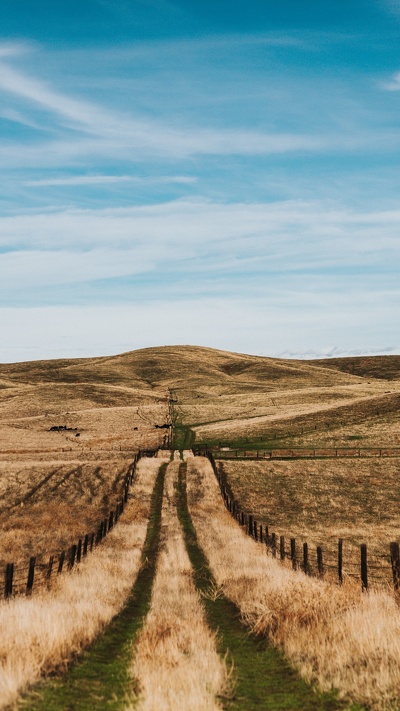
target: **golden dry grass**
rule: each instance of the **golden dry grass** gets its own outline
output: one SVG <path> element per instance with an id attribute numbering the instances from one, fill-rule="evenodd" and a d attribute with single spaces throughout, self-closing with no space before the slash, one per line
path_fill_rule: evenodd
<path id="1" fill-rule="evenodd" d="M 78 538 L 95 531 L 120 498 L 124 477 L 138 449 L 156 449 L 164 443 L 167 431 L 158 427 L 169 421 L 168 392 L 166 388 L 158 389 L 132 372 L 131 379 L 117 359 L 110 367 L 106 358 L 71 361 L 48 361 L 0 366 L 0 511 L 1 519 L 0 566 L 12 561 L 21 568 L 35 554 L 38 564 L 45 564 L 49 557 L 77 542 Z M 51 426 L 66 426 L 68 430 L 50 431 Z"/>
<path id="2" fill-rule="evenodd" d="M 5 708 L 15 700 L 17 696 L 42 675 L 63 667 L 98 635 L 121 608 L 128 595 L 139 569 L 141 553 L 145 537 L 150 507 L 150 499 L 160 461 L 142 459 L 138 466 L 138 475 L 133 488 L 131 500 L 118 524 L 107 537 L 99 548 L 70 573 L 60 576 L 50 591 L 43 591 L 28 598 L 15 598 L 0 604 L 0 624 L 2 631 L 0 642 L 0 708 Z"/>
<path id="3" fill-rule="evenodd" d="M 189 426 L 196 432 L 196 442 L 229 442 L 244 438 L 265 437 L 286 434 L 292 430 L 312 429 L 313 433 L 305 441 L 320 442 L 331 441 L 331 432 L 327 433 L 326 424 L 336 430 L 341 428 L 345 437 L 346 427 L 366 423 L 365 434 L 376 435 L 372 441 L 395 445 L 399 442 L 398 420 L 391 422 L 399 408 L 400 380 L 400 356 L 394 357 L 388 365 L 384 357 L 371 358 L 357 371 L 348 358 L 332 367 L 331 362 L 299 361 L 257 357 L 193 347 L 159 349 L 157 355 L 152 348 L 152 359 L 162 364 L 163 377 L 157 382 L 169 385 L 176 401 L 174 408 L 177 422 Z M 368 435 L 363 443 L 368 446 Z M 168 358 L 170 367 L 169 374 L 167 370 Z"/>
<path id="4" fill-rule="evenodd" d="M 16 461 L 0 462 L 0 510 L 1 516 L 0 565 L 12 561 L 18 566 L 23 566 L 31 555 L 36 555 L 38 563 L 47 562 L 49 556 L 61 552 L 86 534 L 97 531 L 100 520 L 106 516 L 120 498 L 125 475 L 131 463 L 131 458 L 116 457 L 91 460 L 36 462 Z"/>
<path id="5" fill-rule="evenodd" d="M 400 381 L 390 382 L 390 392 L 385 390 L 387 383 L 378 382 L 343 385 L 339 382 L 328 387 L 305 387 L 294 390 L 285 390 L 283 383 L 273 390 L 255 393 L 251 390 L 245 394 L 236 392 L 216 398 L 211 397 L 204 405 L 195 400 L 182 404 L 179 409 L 182 421 L 191 425 L 196 434 L 196 442 L 222 442 L 227 443 L 245 439 L 264 438 L 268 441 L 271 437 L 286 438 L 290 435 L 290 444 L 321 444 L 335 442 L 351 445 L 354 437 L 360 438 L 360 446 L 379 445 L 399 445 L 399 421 L 398 414 L 400 386 Z"/>
<path id="6" fill-rule="evenodd" d="M 214 575 L 223 592 L 237 604 L 245 620 L 259 633 L 268 635 L 273 644 L 282 649 L 287 657 L 306 679 L 317 684 L 323 690 L 337 688 L 341 695 L 377 709 L 399 708 L 400 668 L 400 612 L 393 596 L 382 592 L 362 595 L 355 587 L 340 587 L 291 571 L 266 555 L 264 548 L 245 535 L 223 507 L 218 486 L 210 465 L 206 459 L 197 457 L 188 462 L 188 482 L 189 506 L 200 544 L 208 557 Z"/>
<path id="7" fill-rule="evenodd" d="M 215 639 L 207 625 L 203 608 L 192 578 L 192 570 L 185 547 L 181 527 L 178 520 L 176 506 L 176 490 L 179 462 L 175 461 L 168 466 L 162 512 L 162 532 L 161 545 L 152 595 L 151 608 L 136 645 L 132 674 L 139 688 L 138 701 L 133 707 L 139 711 L 184 711 L 214 711 L 221 708 L 215 697 L 226 690 L 228 683 L 226 667 L 216 651 Z"/>
<path id="8" fill-rule="evenodd" d="M 389 550 L 390 542 L 398 539 L 398 514 L 400 506 L 400 494 L 398 486 L 399 463 L 397 459 L 349 460 L 341 459 L 257 462 L 253 461 L 225 461 L 217 464 L 224 473 L 241 508 L 254 515 L 258 523 L 269 526 L 270 532 L 285 536 L 287 548 L 290 536 L 296 538 L 298 549 L 305 540 L 309 543 L 312 566 L 316 569 L 316 545 L 323 546 L 325 566 L 331 566 L 330 576 L 337 579 L 337 546 L 339 537 L 343 539 L 344 577 L 353 576 L 360 580 L 360 543 L 368 544 L 369 574 L 369 583 L 388 585 L 392 584 L 392 575 Z"/>

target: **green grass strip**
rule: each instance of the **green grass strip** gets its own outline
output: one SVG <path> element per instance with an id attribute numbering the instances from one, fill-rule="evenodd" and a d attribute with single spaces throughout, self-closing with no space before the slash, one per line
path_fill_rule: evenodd
<path id="1" fill-rule="evenodd" d="M 186 464 L 181 464 L 179 469 L 178 492 L 178 515 L 184 534 L 187 551 L 193 568 L 195 585 L 202 596 L 210 629 L 218 632 L 219 653 L 233 663 L 235 685 L 233 698 L 223 699 L 224 708 L 230 711 L 276 711 L 280 710 L 293 711 L 333 711 L 346 708 L 355 711 L 362 711 L 362 707 L 354 705 L 350 706 L 338 700 L 335 693 L 320 694 L 298 676 L 280 652 L 267 643 L 265 638 L 256 637 L 240 620 L 240 612 L 236 605 L 222 594 L 214 597 L 208 593 L 216 584 L 207 559 L 199 544 L 187 504 L 186 479 Z"/>
<path id="2" fill-rule="evenodd" d="M 152 587 L 155 574 L 160 537 L 162 502 L 165 476 L 167 464 L 163 464 L 158 473 L 151 499 L 150 516 L 142 556 L 142 565 L 127 602 L 121 612 L 117 614 L 105 631 L 83 654 L 62 677 L 53 677 L 43 682 L 21 702 L 22 709 L 49 711 L 112 711 L 123 708 L 129 698 L 133 683 L 128 671 L 132 660 L 132 644 L 141 628 L 150 607 Z"/>
<path id="3" fill-rule="evenodd" d="M 195 433 L 188 427 L 180 424 L 175 424 L 173 428 L 172 447 L 173 450 L 178 450 L 191 449 L 193 445 L 195 437 Z"/>

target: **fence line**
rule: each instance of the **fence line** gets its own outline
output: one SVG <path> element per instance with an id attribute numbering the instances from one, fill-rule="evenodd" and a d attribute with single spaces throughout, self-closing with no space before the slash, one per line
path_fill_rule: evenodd
<path id="1" fill-rule="evenodd" d="M 320 458 L 383 458 L 400 457 L 400 448 L 396 447 L 306 447 L 270 448 L 255 450 L 251 450 L 238 448 L 232 449 L 220 449 L 208 448 L 204 445 L 197 444 L 194 452 L 207 455 L 207 452 L 213 452 L 217 454 L 219 459 L 259 459 L 263 460 L 276 459 L 294 459 L 303 458 L 307 459 Z"/>
<path id="2" fill-rule="evenodd" d="M 301 569 L 304 573 L 322 578 L 328 570 L 334 571 L 337 584 L 343 584 L 345 578 L 356 578 L 360 581 L 363 592 L 367 592 L 370 586 L 369 579 L 371 570 L 377 569 L 381 570 L 383 566 L 372 566 L 368 561 L 368 552 L 366 543 L 361 544 L 359 551 L 359 563 L 353 571 L 344 573 L 343 550 L 343 538 L 338 539 L 337 548 L 337 561 L 336 565 L 328 564 L 324 558 L 324 549 L 320 546 L 316 546 L 316 563 L 311 563 L 309 546 L 307 542 L 302 543 L 301 553 L 295 538 L 290 538 L 290 547 L 288 547 L 284 536 L 277 536 L 277 532 L 270 532 L 268 525 L 259 525 L 252 514 L 245 513 L 239 506 L 232 493 L 227 491 L 227 482 L 217 466 L 212 451 L 208 451 L 200 453 L 209 459 L 215 475 L 217 479 L 226 508 L 246 533 L 257 541 L 266 545 L 267 549 L 275 559 L 279 556 L 282 563 L 286 560 L 291 561 L 291 567 L 295 570 Z M 388 555 L 381 556 L 381 561 L 385 560 L 390 567 L 395 591 L 400 591 L 400 547 L 398 542 L 391 542 Z"/>
<path id="3" fill-rule="evenodd" d="M 33 588 L 49 586 L 54 575 L 59 575 L 67 570 L 71 570 L 99 545 L 117 523 L 124 510 L 132 483 L 133 483 L 137 464 L 142 456 L 154 456 L 158 450 L 139 450 L 134 456 L 133 460 L 129 466 L 120 493 L 120 499 L 115 506 L 101 521 L 96 531 L 90 531 L 78 539 L 77 543 L 55 555 L 51 555 L 47 563 L 38 563 L 35 555 L 31 556 L 28 567 L 24 566 L 16 567 L 12 561 L 6 564 L 4 574 L 4 598 L 9 599 L 12 595 L 21 594 L 31 595 Z"/>

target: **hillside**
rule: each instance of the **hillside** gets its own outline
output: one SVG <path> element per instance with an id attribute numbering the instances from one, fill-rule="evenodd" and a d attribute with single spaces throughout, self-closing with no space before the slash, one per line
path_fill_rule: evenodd
<path id="1" fill-rule="evenodd" d="M 388 380 L 400 380 L 400 356 L 395 355 L 393 356 L 368 356 L 354 357 L 323 359 L 311 361 L 319 366 L 366 378 L 374 378 Z"/>
<path id="2" fill-rule="evenodd" d="M 194 428 L 197 440 L 259 436 L 282 425 L 287 431 L 291 423 L 318 426 L 319 422 L 345 423 L 346 427 L 374 415 L 373 428 L 392 418 L 396 429 L 400 380 L 400 356 L 383 356 L 312 361 L 303 361 L 262 357 L 191 346 L 168 346 L 139 350 L 109 357 L 46 361 L 0 365 L 0 451 L 39 448 L 57 449 L 66 442 L 75 449 L 114 444 L 132 447 L 156 445 L 155 426 L 164 422 L 168 410 L 167 401 L 170 391 L 174 399 L 177 421 Z M 66 433 L 57 439 L 48 429 L 61 424 L 79 431 L 79 439 Z"/>
<path id="3" fill-rule="evenodd" d="M 395 363 L 379 357 L 354 363 L 350 358 L 332 362 L 300 361 L 261 357 L 190 346 L 173 346 L 138 350 L 111 357 L 34 362 L 0 365 L 0 510 L 2 521 L 0 564 L 5 579 L 5 565 L 14 562 L 14 589 L 25 590 L 29 560 L 34 556 L 37 579 L 55 568 L 52 583 L 65 604 L 64 588 L 56 587 L 70 576 L 58 576 L 57 566 L 79 541 L 92 539 L 100 524 L 110 527 L 110 514 L 121 499 L 123 485 L 137 450 L 188 449 L 192 443 L 214 446 L 216 462 L 240 505 L 281 537 L 310 542 L 311 565 L 315 567 L 315 546 L 323 545 L 328 580 L 334 580 L 338 535 L 344 539 L 346 583 L 358 577 L 359 541 L 368 543 L 371 584 L 388 586 L 392 578 L 388 560 L 389 542 L 396 538 L 399 497 L 392 493 L 396 490 L 398 458 L 351 458 L 271 460 L 233 458 L 229 448 L 253 449 L 329 445 L 360 448 L 366 446 L 400 446 L 400 386 Z M 155 602 L 151 592 L 152 578 L 147 579 L 149 555 L 155 576 L 157 552 L 152 543 L 160 535 L 164 552 L 167 515 L 175 515 L 177 531 L 184 535 L 178 517 L 188 525 L 188 501 L 196 514 L 195 529 L 210 537 L 209 558 L 224 551 L 242 532 L 230 516 L 223 538 L 216 546 L 224 513 L 216 481 L 208 460 L 185 453 L 185 460 L 168 463 L 169 451 L 163 453 L 167 460 L 143 458 L 139 463 L 122 524 L 111 530 L 109 549 L 103 543 L 71 573 L 82 586 L 78 600 L 98 598 L 98 582 L 87 592 L 80 570 L 91 562 L 103 593 L 106 577 L 96 562 L 102 552 L 109 558 L 108 588 L 110 596 L 128 573 L 124 556 L 137 560 L 138 585 L 149 605 Z M 174 591 L 171 609 L 176 615 L 177 599 L 185 601 L 178 625 L 186 613 L 186 596 L 175 589 L 177 570 L 187 582 L 191 565 L 183 571 L 179 557 L 166 559 Z M 61 692 L 54 679 L 43 691 L 43 705 L 34 708 L 54 708 L 45 695 L 54 688 L 55 708 L 65 708 L 65 689 L 71 690 L 72 670 L 66 685 L 60 677 Z M 231 619 L 239 620 L 239 609 L 233 615 L 230 606 L 216 622 L 219 641 L 224 633 L 221 620 L 225 620 L 231 641 Z M 246 554 L 246 565 L 276 565 L 262 545 L 254 559 Z M 133 595 L 132 624 L 138 630 L 146 616 Z M 234 659 L 236 673 L 240 666 L 244 643 L 250 639 L 246 628 L 240 630 L 239 656 Z M 297 687 L 294 693 L 308 696 L 301 708 L 313 708 L 314 692 Z M 94 683 L 96 699 L 105 678 L 101 662 Z M 87 697 L 86 675 L 76 667 L 85 691 L 77 691 L 75 698 Z M 112 626 L 98 642 L 110 640 L 119 655 Z M 165 613 L 165 570 L 162 574 L 160 608 Z M 147 628 L 152 652 L 159 626 Z M 224 603 L 220 595 L 207 603 L 214 611 Z M 243 580 L 244 560 L 237 559 L 238 581 Z M 86 616 L 79 644 L 88 644 Z M 155 505 L 158 524 L 151 515 L 146 536 L 144 523 Z M 260 588 L 264 596 L 267 574 L 261 567 Z M 256 656 L 252 647 L 247 651 L 251 670 Z M 307 577 L 310 604 L 315 581 Z M 114 673 L 107 692 L 115 699 Z M 208 498 L 214 489 L 215 497 L 211 518 Z M 205 564 L 195 556 L 204 582 Z M 329 600 L 343 594 L 328 588 Z M 256 683 L 267 676 L 260 666 Z M 228 566 L 227 584 L 232 583 L 232 566 Z M 140 528 L 142 543 L 132 543 Z M 191 634 L 194 616 L 186 614 Z M 121 552 L 125 551 L 116 569 L 114 560 Z M 284 668 L 285 677 L 293 678 L 293 671 Z M 293 587 L 287 597 L 293 609 Z M 207 578 L 207 589 L 218 584 Z M 303 620 L 303 594 L 299 610 Z M 183 485 L 188 481 L 189 500 Z M 200 640 L 196 630 L 194 649 Z M 232 553 L 242 548 L 233 543 Z M 170 668 L 165 686 L 170 687 Z M 73 655 L 80 647 L 72 643 Z M 166 496 L 161 494 L 166 478 Z M 168 631 L 172 619 L 168 610 Z M 57 656 L 50 661 L 57 668 Z M 220 654 L 225 660 L 228 647 Z"/>

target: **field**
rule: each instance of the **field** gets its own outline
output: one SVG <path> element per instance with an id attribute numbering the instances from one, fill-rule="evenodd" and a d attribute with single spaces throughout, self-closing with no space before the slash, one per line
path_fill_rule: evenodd
<path id="1" fill-rule="evenodd" d="M 2 365 L 0 369 L 0 504 L 1 516 L 0 567 L 10 562 L 25 567 L 33 554 L 39 566 L 97 526 L 120 499 L 124 481 L 137 452 L 175 449 L 175 461 L 141 459 L 124 515 L 109 537 L 73 570 L 51 579 L 50 589 L 37 588 L 31 597 L 7 600 L 0 604 L 4 622 L 14 602 L 16 613 L 4 644 L 0 680 L 11 701 L 47 671 L 57 675 L 31 691 L 20 708 L 41 709 L 144 709 L 186 711 L 187 694 L 193 692 L 192 709 L 293 709 L 322 710 L 399 709 L 400 617 L 393 588 L 388 545 L 398 539 L 400 416 L 400 356 L 326 361 L 290 361 L 184 346 L 145 349 L 112 357 Z M 211 450 L 239 506 L 276 534 L 310 543 L 311 567 L 315 573 L 315 545 L 322 545 L 327 573 L 324 580 L 302 574 L 268 555 L 264 546 L 251 540 L 224 509 L 209 461 L 188 452 L 202 444 Z M 253 453 L 296 447 L 317 448 L 392 448 L 392 457 L 345 458 L 230 459 L 233 448 Z M 39 621 L 47 610 L 61 619 L 58 641 L 29 626 L 37 605 Z M 362 596 L 359 575 L 359 543 L 367 543 L 371 592 Z M 40 663 L 28 656 L 20 675 L 9 677 L 13 648 L 23 661 L 28 646 L 40 655 Z M 343 539 L 345 586 L 334 584 L 338 537 Z M 78 601 L 85 601 L 69 637 L 63 638 L 63 615 L 73 618 Z M 104 564 L 104 596 L 96 594 L 97 608 L 87 597 L 99 584 L 98 562 Z M 58 671 L 97 637 L 97 641 L 64 676 Z M 113 556 L 120 581 L 113 595 Z M 195 637 L 204 645 L 202 672 Z M 124 559 L 129 560 L 130 572 L 123 573 Z M 26 626 L 19 634 L 17 618 Z"/>
<path id="2" fill-rule="evenodd" d="M 54 361 L 0 366 L 0 512 L 1 518 L 0 567 L 12 560 L 17 566 L 26 565 L 31 555 L 35 555 L 39 564 L 76 542 L 79 537 L 97 529 L 100 522 L 115 505 L 120 496 L 124 477 L 130 466 L 134 453 L 141 449 L 157 449 L 163 445 L 168 430 L 158 428 L 169 421 L 168 393 L 165 388 L 152 388 L 146 380 L 133 376 L 129 382 L 124 364 L 107 365 L 109 359 L 92 361 Z"/>
<path id="3" fill-rule="evenodd" d="M 399 535 L 398 512 L 400 508 L 399 459 L 352 460 L 334 459 L 320 460 L 260 461 L 222 461 L 218 463 L 220 470 L 224 473 L 241 508 L 254 515 L 259 524 L 268 525 L 270 530 L 286 537 L 286 546 L 293 536 L 299 546 L 308 541 L 314 570 L 316 566 L 315 550 L 318 545 L 323 547 L 326 567 L 332 566 L 332 578 L 337 570 L 337 557 L 338 539 L 343 538 L 344 578 L 355 576 L 359 580 L 360 556 L 360 543 L 368 544 L 370 583 L 391 584 L 392 576 L 389 551 L 390 542 L 397 540 Z"/>

